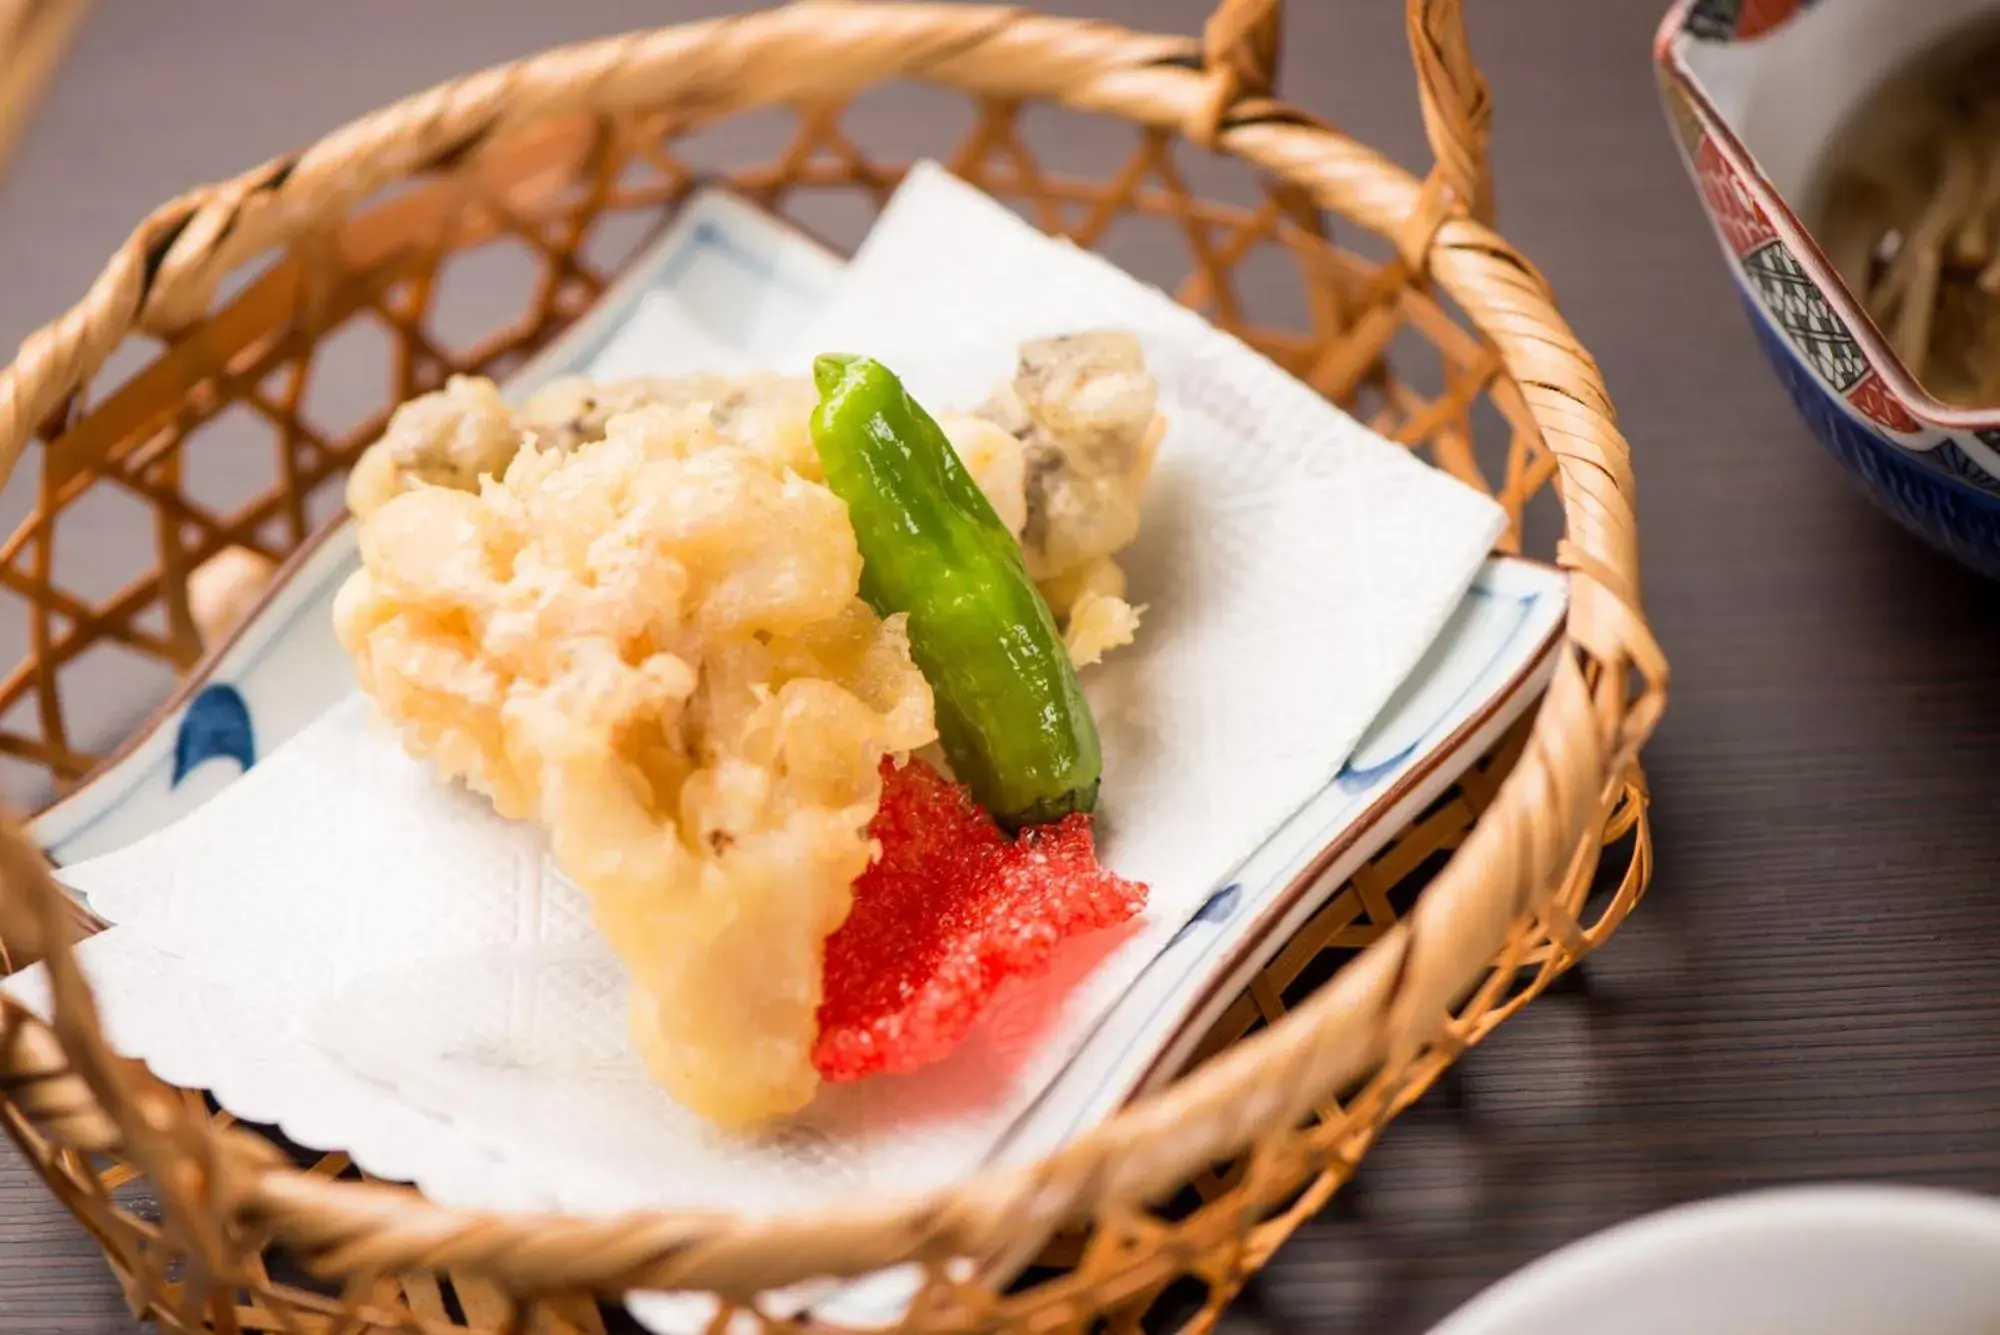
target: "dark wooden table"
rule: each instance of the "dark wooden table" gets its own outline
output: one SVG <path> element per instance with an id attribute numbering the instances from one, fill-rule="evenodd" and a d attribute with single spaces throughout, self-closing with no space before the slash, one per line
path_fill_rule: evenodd
<path id="1" fill-rule="evenodd" d="M 2000 1191 L 2000 689 L 2000 592 L 1933 556 L 1876 516 L 1817 451 L 1758 357 L 1655 105 L 1647 46 L 1663 0 L 1509 0 L 1472 6 L 1475 43 L 1497 95 L 1496 163 L 1503 230 L 1544 268 L 1609 380 L 1638 456 L 1650 612 L 1677 671 L 1669 718 L 1647 759 L 1656 799 L 1659 869 L 1651 900 L 1592 965 L 1592 994 L 1538 1003 L 1467 1061 L 1463 1108 L 1433 1098 L 1391 1129 L 1341 1207 L 1299 1233 L 1231 1316 L 1234 1329 L 1417 1333 L 1489 1282 L 1560 1244 L 1654 1208 L 1751 1185 L 1876 1177 Z M 0 335 L 12 340 L 66 306 L 141 212 L 191 182 L 227 174 L 437 78 L 556 42 L 729 8 L 670 0 L 491 0 L 480 7 L 355 0 L 331 6 L 214 0 L 195 5 L 99 5 L 0 202 Z M 1291 96 L 1415 167 L 1425 163 L 1396 0 L 1294 0 L 1284 78 Z M 8 1153 L 0 1152 L 0 1332 L 124 1332 L 131 1324 L 94 1246 Z M 1194 32 L 1203 0 L 1076 0 L 1055 8 Z"/>

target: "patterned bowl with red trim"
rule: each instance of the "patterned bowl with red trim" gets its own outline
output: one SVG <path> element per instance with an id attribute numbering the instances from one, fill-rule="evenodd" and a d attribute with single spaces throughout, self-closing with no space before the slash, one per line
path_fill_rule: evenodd
<path id="1" fill-rule="evenodd" d="M 2000 19 L 2000 0 L 1679 0 L 1669 11 L 1655 39 L 1655 66 L 1670 124 L 1714 227 L 1760 346 L 1813 433 L 1884 511 L 1967 565 L 2000 579 L 2000 409 L 1971 411 L 1941 403 L 1919 385 L 1822 253 L 1797 211 L 1810 197 L 1824 153 L 1861 100 L 1900 65 L 1981 18 Z"/>

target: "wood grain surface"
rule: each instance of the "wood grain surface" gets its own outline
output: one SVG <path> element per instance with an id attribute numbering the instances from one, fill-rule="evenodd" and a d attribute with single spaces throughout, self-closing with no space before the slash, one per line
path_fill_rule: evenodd
<path id="1" fill-rule="evenodd" d="M 1287 1245 L 1228 1320 L 1231 1330 L 1415 1335 L 1492 1280 L 1566 1241 L 1657 1207 L 1758 1184 L 1871 1177 L 2000 1191 L 2000 844 L 1993 822 L 2000 774 L 2000 592 L 1931 555 L 1871 511 L 1815 447 L 1760 359 L 1656 107 L 1647 49 L 1663 0 L 1508 0 L 1471 6 L 1474 42 L 1494 84 L 1500 225 L 1546 272 L 1606 374 L 1637 452 L 1649 609 L 1677 672 L 1667 723 L 1647 758 L 1656 796 L 1659 870 L 1651 900 L 1591 966 L 1588 989 L 1538 1002 L 1465 1064 L 1460 1098 L 1433 1097 L 1392 1128 L 1340 1204 Z M 433 79 L 556 42 L 731 8 L 672 0 L 490 0 L 479 7 L 354 0 L 336 6 L 230 0 L 174 5 L 99 5 L 22 150 L 0 206 L 0 335 L 12 340 L 66 306 L 144 209 L 196 180 L 225 175 Z M 1424 162 L 1397 0 L 1294 0 L 1283 77 L 1289 95 L 1414 167 Z M 90 1241 L 6 1151 L 0 1151 L 0 1333 L 114 1332 L 132 1325 Z M 1195 32 L 1202 0 L 1074 0 L 1051 8 Z M 868 143 L 891 151 L 906 129 L 890 102 L 871 108 Z"/>

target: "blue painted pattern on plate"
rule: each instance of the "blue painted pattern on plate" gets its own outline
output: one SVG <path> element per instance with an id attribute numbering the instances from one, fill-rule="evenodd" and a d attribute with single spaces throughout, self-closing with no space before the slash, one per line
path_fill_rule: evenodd
<path id="1" fill-rule="evenodd" d="M 177 729 L 171 784 L 176 787 L 194 770 L 211 759 L 231 759 L 245 772 L 256 763 L 254 728 L 250 711 L 239 690 L 227 683 L 214 683 L 204 688 L 189 704 Z"/>

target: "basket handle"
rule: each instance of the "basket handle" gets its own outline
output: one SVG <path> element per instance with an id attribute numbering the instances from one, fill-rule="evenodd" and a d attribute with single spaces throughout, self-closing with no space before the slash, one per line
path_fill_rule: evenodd
<path id="1" fill-rule="evenodd" d="M 1435 158 L 1432 177 L 1450 190 L 1478 222 L 1491 221 L 1493 194 L 1488 152 L 1492 115 L 1490 89 L 1473 59 L 1464 18 L 1463 0 L 1408 0 L 1406 18 L 1427 139 Z"/>
<path id="2" fill-rule="evenodd" d="M 1423 121 L 1434 159 L 1433 189 L 1448 192 L 1433 208 L 1439 222 L 1456 199 L 1478 222 L 1491 221 L 1492 184 L 1487 151 L 1491 122 L 1490 89 L 1473 60 L 1464 19 L 1463 0 L 1406 0 L 1407 34 L 1416 70 Z M 1203 61 L 1214 88 L 1208 105 L 1190 132 L 1197 141 L 1212 146 L 1227 114 L 1242 101 L 1272 94 L 1282 46 L 1283 0 L 1220 0 L 1203 29 Z"/>

